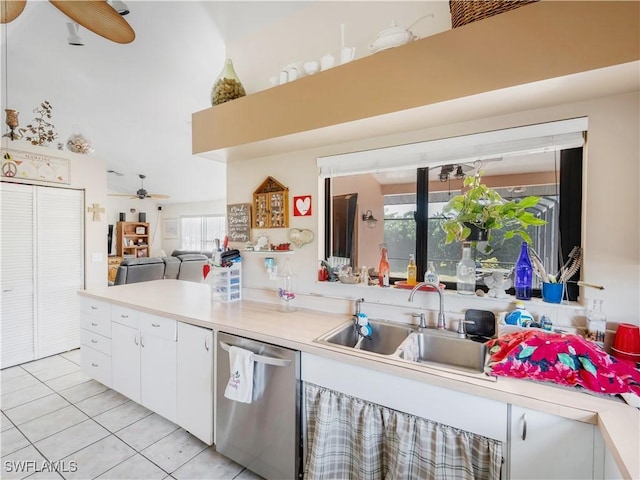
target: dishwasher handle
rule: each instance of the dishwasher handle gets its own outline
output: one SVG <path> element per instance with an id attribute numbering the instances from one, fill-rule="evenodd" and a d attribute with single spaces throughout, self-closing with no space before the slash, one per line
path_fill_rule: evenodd
<path id="1" fill-rule="evenodd" d="M 254 353 L 253 358 L 255 362 L 260 363 L 276 366 L 280 366 L 287 367 L 291 364 L 291 360 L 272 357 L 260 355 Z M 228 352 L 230 347 L 226 342 L 218 341 L 222 349 Z"/>

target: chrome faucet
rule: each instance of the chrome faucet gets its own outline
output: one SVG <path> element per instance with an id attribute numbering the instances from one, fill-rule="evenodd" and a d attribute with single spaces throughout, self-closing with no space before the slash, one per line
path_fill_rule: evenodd
<path id="1" fill-rule="evenodd" d="M 444 298 L 438 284 L 431 282 L 419 282 L 414 286 L 409 295 L 408 301 L 413 303 L 413 297 L 420 287 L 425 286 L 431 286 L 435 289 L 439 296 L 439 311 L 437 321 L 437 328 L 442 330 L 446 329 L 446 325 L 444 313 Z"/>
<path id="2" fill-rule="evenodd" d="M 365 300 L 364 298 L 360 298 L 355 301 L 355 311 L 354 318 L 357 322 L 357 318 L 358 316 L 361 312 L 361 305 Z"/>

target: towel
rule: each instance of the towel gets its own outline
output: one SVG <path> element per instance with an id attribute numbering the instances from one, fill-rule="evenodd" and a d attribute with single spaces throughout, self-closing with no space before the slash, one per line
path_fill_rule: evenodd
<path id="1" fill-rule="evenodd" d="M 245 403 L 251 403 L 253 392 L 253 384 L 254 356 L 253 352 L 234 346 L 230 346 L 229 350 L 230 370 L 230 377 L 225 390 L 224 396 L 229 399 Z"/>

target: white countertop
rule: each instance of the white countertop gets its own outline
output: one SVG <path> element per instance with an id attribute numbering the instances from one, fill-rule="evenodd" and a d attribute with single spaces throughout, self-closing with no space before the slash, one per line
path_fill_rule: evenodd
<path id="1" fill-rule="evenodd" d="M 535 382 L 501 377 L 496 380 L 482 375 L 464 375 L 448 369 L 433 368 L 422 364 L 413 364 L 401 360 L 359 351 L 346 352 L 344 348 L 315 343 L 315 339 L 332 329 L 351 320 L 349 316 L 300 309 L 292 313 L 282 313 L 277 310 L 278 305 L 245 301 L 222 303 L 211 302 L 210 285 L 176 280 L 159 280 L 83 291 L 79 294 L 161 315 L 194 325 L 248 337 L 394 374 L 455 390 L 598 425 L 606 444 L 625 478 L 640 479 L 640 410 L 617 400 Z"/>

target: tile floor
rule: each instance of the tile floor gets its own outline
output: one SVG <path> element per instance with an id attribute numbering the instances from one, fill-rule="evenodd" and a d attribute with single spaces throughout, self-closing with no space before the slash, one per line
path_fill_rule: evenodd
<path id="1" fill-rule="evenodd" d="M 183 429 L 83 374 L 80 370 L 80 351 L 72 351 L 1 370 L 1 396 L 0 479 L 24 478 L 35 479 L 178 479 L 261 479 L 257 475 L 217 453 L 214 446 L 209 447 Z"/>

